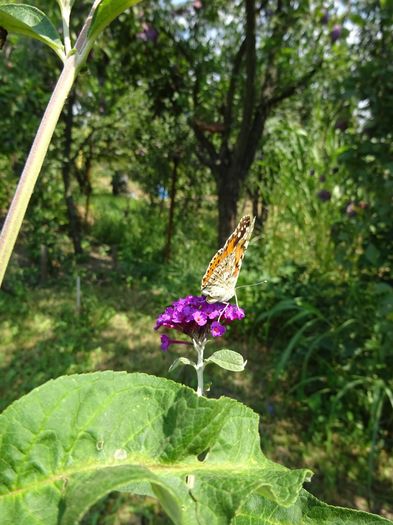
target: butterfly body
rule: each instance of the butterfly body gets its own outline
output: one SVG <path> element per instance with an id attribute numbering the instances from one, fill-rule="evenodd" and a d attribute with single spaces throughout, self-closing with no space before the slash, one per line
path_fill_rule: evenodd
<path id="1" fill-rule="evenodd" d="M 248 215 L 242 218 L 234 231 L 227 240 L 224 246 L 215 254 L 210 263 L 202 280 L 201 287 L 201 293 L 205 296 L 208 303 L 222 302 L 227 303 L 232 297 L 236 295 L 235 289 L 241 266 L 254 226 L 255 220 Z"/>

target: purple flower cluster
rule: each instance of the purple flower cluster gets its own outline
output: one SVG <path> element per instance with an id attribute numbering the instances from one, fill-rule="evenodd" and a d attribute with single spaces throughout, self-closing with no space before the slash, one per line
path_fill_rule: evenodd
<path id="1" fill-rule="evenodd" d="M 225 324 L 229 324 L 233 321 L 242 319 L 245 315 L 243 310 L 232 304 L 216 303 L 207 303 L 206 297 L 189 295 L 176 301 L 163 312 L 156 320 L 155 331 L 161 327 L 172 328 L 193 338 L 200 338 L 209 332 L 214 337 L 220 337 L 225 333 L 226 329 Z M 172 343 L 187 344 L 186 342 L 172 340 L 167 335 L 161 335 L 161 348 L 165 351 Z"/>
<path id="2" fill-rule="evenodd" d="M 330 19 L 330 13 L 326 10 L 325 10 L 322 15 L 320 20 L 322 25 L 327 25 Z"/>
<path id="3" fill-rule="evenodd" d="M 146 42 L 149 41 L 154 43 L 157 41 L 158 37 L 158 32 L 152 25 L 145 22 L 142 25 L 142 31 L 137 34 L 137 37 L 141 40 Z"/>
<path id="4" fill-rule="evenodd" d="M 340 39 L 342 32 L 342 26 L 338 24 L 335 24 L 330 34 L 331 42 L 334 43 L 338 40 Z"/>
<path id="5" fill-rule="evenodd" d="M 331 197 L 331 193 L 329 190 L 325 189 L 321 189 L 321 190 L 317 192 L 317 197 L 323 202 L 325 202 L 330 201 Z"/>

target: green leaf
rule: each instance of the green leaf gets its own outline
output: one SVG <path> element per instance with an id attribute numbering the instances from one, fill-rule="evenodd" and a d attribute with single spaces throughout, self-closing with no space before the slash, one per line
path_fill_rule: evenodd
<path id="1" fill-rule="evenodd" d="M 177 358 L 171 365 L 169 369 L 169 373 L 170 372 L 176 369 L 178 366 L 183 365 L 189 365 L 195 367 L 195 363 L 191 360 L 185 357 L 179 357 L 181 358 Z"/>
<path id="2" fill-rule="evenodd" d="M 251 497 L 238 512 L 235 519 L 232 523 L 235 525 L 262 525 L 266 524 L 273 525 L 389 525 L 393 525 L 391 521 L 381 517 L 365 512 L 328 505 L 320 501 L 303 489 L 300 493 L 299 497 L 293 505 L 287 508 L 279 507 L 265 498 L 255 494 L 254 493 Z"/>
<path id="3" fill-rule="evenodd" d="M 242 355 L 238 353 L 228 349 L 223 349 L 213 353 L 209 358 L 205 360 L 206 364 L 210 363 L 214 363 L 222 368 L 230 371 L 239 372 L 244 371 L 247 361 L 244 361 Z"/>
<path id="4" fill-rule="evenodd" d="M 140 1 L 141 0 L 102 0 L 95 12 L 91 25 L 88 32 L 88 41 L 93 42 L 104 29 L 118 16 L 127 9 Z"/>
<path id="5" fill-rule="evenodd" d="M 228 524 L 253 493 L 281 507 L 295 504 L 303 483 L 312 473 L 308 470 L 290 470 L 267 459 L 261 451 L 258 430 L 258 416 L 252 410 L 233 400 L 225 398 L 216 400 L 197 396 L 194 391 L 175 382 L 146 375 L 117 372 L 97 373 L 62 377 L 54 381 L 50 381 L 14 403 L 0 415 L 0 524 L 7 525 L 41 523 L 47 525 L 75 525 L 92 504 L 112 490 L 127 490 L 135 493 L 155 495 L 173 522 L 179 524 Z"/>
<path id="6" fill-rule="evenodd" d="M 348 17 L 352 24 L 356 25 L 362 28 L 366 26 L 365 19 L 364 19 L 357 13 L 350 12 Z"/>
<path id="7" fill-rule="evenodd" d="M 82 518 L 87 508 L 94 504 L 97 500 L 113 490 L 120 490 L 126 488 L 129 492 L 133 486 L 129 483 L 135 481 L 138 486 L 142 482 L 147 483 L 152 487 L 151 496 L 157 495 L 160 500 L 163 507 L 174 523 L 184 523 L 180 506 L 182 500 L 175 491 L 175 487 L 172 489 L 168 483 L 163 483 L 159 477 L 154 475 L 148 470 L 137 466 L 121 465 L 113 467 L 109 467 L 81 476 L 72 482 L 67 490 L 67 499 L 68 501 L 60 511 L 60 523 L 72 525 L 79 522 Z M 193 512 L 193 509 L 188 509 L 188 512 Z"/>
<path id="8" fill-rule="evenodd" d="M 370 263 L 375 266 L 377 266 L 380 258 L 380 253 L 373 243 L 369 243 L 367 247 L 365 252 L 365 256 Z"/>
<path id="9" fill-rule="evenodd" d="M 64 58 L 64 49 L 59 34 L 50 20 L 44 13 L 35 7 L 23 4 L 0 4 L 0 26 L 4 27 L 8 32 L 18 34 L 36 39 L 42 41 L 55 51 L 58 56 L 63 60 Z"/>

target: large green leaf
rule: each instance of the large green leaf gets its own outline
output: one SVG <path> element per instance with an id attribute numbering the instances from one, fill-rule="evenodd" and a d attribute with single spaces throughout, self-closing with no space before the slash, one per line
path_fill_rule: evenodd
<path id="1" fill-rule="evenodd" d="M 304 481 L 311 473 L 306 470 L 289 470 L 268 460 L 260 450 L 257 415 L 239 403 L 226 398 L 217 400 L 198 397 L 192 390 L 174 382 L 142 374 L 105 372 L 100 373 L 63 377 L 47 383 L 11 405 L 0 417 L 0 521 L 1 525 L 41 523 L 73 525 L 95 501 L 111 490 L 121 489 L 156 496 L 173 521 L 180 524 L 195 523 L 224 524 L 230 522 L 238 510 L 253 493 L 261 495 L 276 504 L 286 507 L 294 504 Z"/>
<path id="2" fill-rule="evenodd" d="M 223 349 L 215 352 L 208 358 L 206 360 L 206 364 L 210 363 L 214 363 L 224 369 L 235 372 L 239 372 L 244 371 L 247 362 L 243 359 L 242 355 L 238 353 L 228 349 Z"/>
<path id="3" fill-rule="evenodd" d="M 139 2 L 141 0 L 102 0 L 95 12 L 88 34 L 88 41 L 93 42 L 102 31 L 118 16 L 125 10 Z"/>
<path id="4" fill-rule="evenodd" d="M 41 11 L 35 7 L 30 5 L 10 3 L 6 4 L 0 3 L 0 26 L 4 27 L 9 33 L 16 33 L 42 41 L 55 51 L 58 56 L 63 60 L 64 56 L 64 49 L 59 35 L 49 18 Z"/>
<path id="5" fill-rule="evenodd" d="M 129 374 L 118 372 L 103 372 L 91 374 L 70 376 L 50 381 L 14 403 L 0 417 L 0 525 L 75 525 L 91 505 L 110 491 L 119 490 L 155 496 L 173 522 L 180 525 L 262 524 L 271 525 L 377 525 L 390 522 L 366 513 L 331 507 L 322 503 L 302 489 L 302 484 L 311 474 L 306 470 L 289 470 L 268 460 L 261 451 L 258 430 L 258 416 L 242 404 L 226 398 L 216 400 L 199 397 L 190 389 L 168 380 L 142 374 Z"/>

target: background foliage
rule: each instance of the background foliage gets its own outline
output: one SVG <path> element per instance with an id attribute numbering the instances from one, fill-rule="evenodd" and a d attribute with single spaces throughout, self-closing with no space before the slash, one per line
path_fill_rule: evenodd
<path id="1" fill-rule="evenodd" d="M 238 284 L 266 283 L 238 291 L 240 303 L 248 317 L 227 336 L 249 361 L 245 375 L 229 377 L 222 371 L 211 369 L 211 396 L 229 395 L 249 404 L 261 414 L 263 445 L 269 457 L 293 467 L 310 467 L 318 474 L 310 490 L 319 498 L 392 517 L 393 353 L 392 225 L 393 9 L 389 1 L 314 2 L 258 4 L 254 61 L 246 17 L 252 2 L 143 3 L 121 16 L 105 32 L 70 96 L 38 184 L 1 295 L 0 396 L 2 407 L 46 380 L 63 374 L 104 369 L 142 371 L 167 376 L 171 358 L 160 353 L 157 334 L 152 333 L 155 315 L 181 294 L 197 293 L 204 270 L 231 218 L 226 216 L 225 192 L 234 189 L 210 163 L 216 152 L 230 165 L 249 112 L 257 116 L 259 106 L 244 104 L 250 94 L 247 79 L 253 79 L 254 90 L 264 87 L 265 120 L 261 135 L 250 142 L 252 162 L 237 179 L 236 216 L 249 211 L 257 216 L 257 226 Z M 0 215 L 4 217 L 24 160 L 60 68 L 57 56 L 48 54 L 41 43 L 9 36 L 0 56 L 0 86 Z M 128 523 L 133 512 L 145 523 L 166 522 L 154 502 L 147 506 L 139 500 L 113 495 L 96 505 L 84 523 Z M 72 29 L 77 30 L 86 13 L 86 6 L 76 1 Z M 52 1 L 36 3 L 61 26 Z M 232 99 L 233 117 L 229 126 L 227 112 L 231 82 L 237 83 Z M 76 276 L 82 283 L 81 309 L 75 303 Z M 194 379 L 184 369 L 173 374 L 178 380 L 189 383 Z M 249 54 L 235 66 L 245 40 Z"/>

